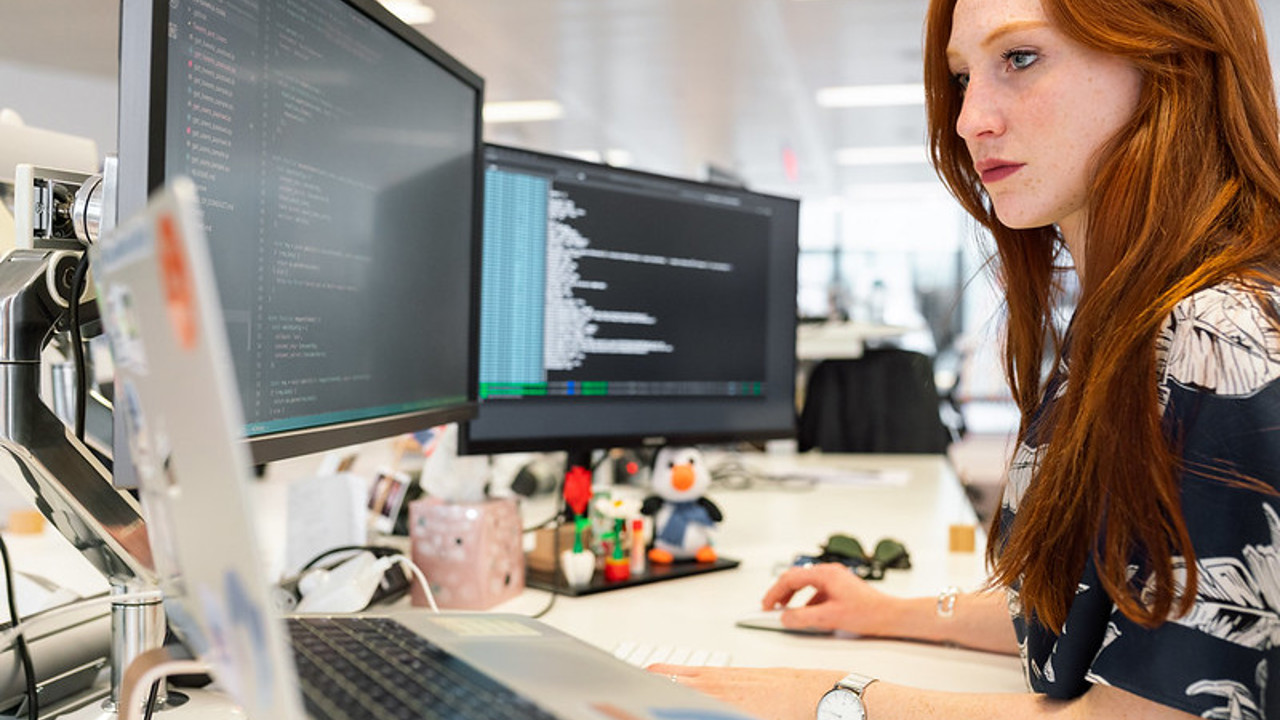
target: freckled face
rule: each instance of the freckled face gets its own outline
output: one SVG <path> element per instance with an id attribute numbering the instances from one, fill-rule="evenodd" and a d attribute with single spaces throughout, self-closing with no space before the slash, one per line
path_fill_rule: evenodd
<path id="1" fill-rule="evenodd" d="M 950 70 L 964 89 L 964 100 L 955 130 L 965 142 L 1000 221 L 1011 228 L 1035 228 L 1057 223 L 1066 236 L 1083 231 L 1087 191 L 1097 151 L 1135 114 L 1142 80 L 1138 69 L 1125 60 L 1084 47 L 1052 27 L 1039 0 L 957 0 L 947 52 Z"/>

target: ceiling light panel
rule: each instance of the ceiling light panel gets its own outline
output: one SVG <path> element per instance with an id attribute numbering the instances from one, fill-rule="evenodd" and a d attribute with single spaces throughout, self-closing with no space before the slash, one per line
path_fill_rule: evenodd
<path id="1" fill-rule="evenodd" d="M 819 106 L 830 108 L 902 106 L 924 105 L 924 84 L 885 84 L 883 85 L 868 85 L 831 87 L 819 89 L 815 98 Z"/>
<path id="2" fill-rule="evenodd" d="M 880 146 L 844 148 L 836 151 L 836 160 L 839 165 L 848 166 L 913 164 L 928 163 L 928 157 L 924 145 L 909 145 L 907 146 Z"/>
<path id="3" fill-rule="evenodd" d="M 490 102 L 484 104 L 483 116 L 486 123 L 508 123 L 546 121 L 560 119 L 563 115 L 563 109 L 559 102 L 549 100 Z"/>

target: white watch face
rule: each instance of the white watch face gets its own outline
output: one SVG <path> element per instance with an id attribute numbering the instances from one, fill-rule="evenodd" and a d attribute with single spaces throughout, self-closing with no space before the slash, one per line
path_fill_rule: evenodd
<path id="1" fill-rule="evenodd" d="M 852 691 L 846 688 L 837 688 L 827 692 L 819 702 L 817 712 L 817 720 L 864 720 L 866 715 L 863 704 L 858 696 Z"/>

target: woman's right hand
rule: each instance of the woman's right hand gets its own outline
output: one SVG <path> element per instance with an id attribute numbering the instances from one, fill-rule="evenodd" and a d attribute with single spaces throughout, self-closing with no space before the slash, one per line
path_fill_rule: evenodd
<path id="1" fill-rule="evenodd" d="M 817 565 L 794 567 L 784 572 L 766 592 L 762 599 L 762 606 L 766 611 L 784 607 L 780 620 L 785 628 L 826 631 L 841 631 L 862 635 L 894 635 L 892 624 L 895 608 L 901 601 L 876 589 L 839 563 L 826 563 Z M 785 607 L 797 592 L 810 587 L 816 591 L 804 606 L 791 608 Z"/>

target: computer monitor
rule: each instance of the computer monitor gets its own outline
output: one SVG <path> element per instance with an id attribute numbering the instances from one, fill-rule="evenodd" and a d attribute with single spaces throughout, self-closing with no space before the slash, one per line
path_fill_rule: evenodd
<path id="1" fill-rule="evenodd" d="M 471 453 L 531 450 L 588 450 L 597 448 L 754 441 L 793 435 L 795 422 L 795 318 L 798 200 L 490 144 L 485 147 L 484 239 L 482 256 L 479 414 L 463 428 L 462 450 Z"/>
<path id="2" fill-rule="evenodd" d="M 149 192 L 177 175 L 190 176 L 198 185 L 253 458 L 261 463 L 465 419 L 475 412 L 475 289 L 480 228 L 482 79 L 371 0 L 264 0 L 253 2 L 202 0 L 123 0 L 121 37 L 118 216 L 123 220 L 142 207 Z"/>

